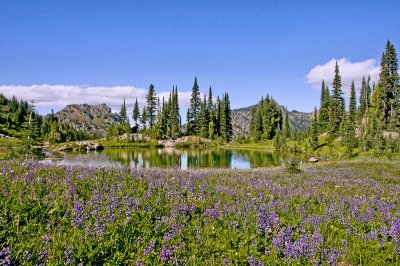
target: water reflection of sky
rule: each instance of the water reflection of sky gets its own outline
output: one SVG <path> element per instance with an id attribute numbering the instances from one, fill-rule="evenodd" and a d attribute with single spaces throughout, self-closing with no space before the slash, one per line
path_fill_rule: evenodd
<path id="1" fill-rule="evenodd" d="M 251 168 L 250 162 L 249 160 L 245 160 L 242 158 L 238 158 L 240 157 L 235 156 L 235 154 L 234 154 L 231 161 L 230 168 L 235 169 L 246 169 Z"/>

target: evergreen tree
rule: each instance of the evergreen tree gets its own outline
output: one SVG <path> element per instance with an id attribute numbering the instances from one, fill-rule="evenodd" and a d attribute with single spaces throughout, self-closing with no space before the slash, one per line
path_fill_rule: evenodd
<path id="1" fill-rule="evenodd" d="M 316 106 L 313 114 L 313 118 L 311 126 L 311 146 L 312 149 L 315 150 L 318 148 L 318 120 L 317 113 L 318 115 L 317 108 Z"/>
<path id="2" fill-rule="evenodd" d="M 362 120 L 366 115 L 367 114 L 370 103 L 370 97 L 371 91 L 369 83 L 370 83 L 370 76 L 366 82 L 364 75 L 363 77 L 361 87 L 360 95 L 359 100 L 358 117 L 361 124 Z"/>
<path id="3" fill-rule="evenodd" d="M 122 133 L 129 133 L 130 131 L 130 126 L 129 119 L 128 119 L 126 106 L 125 97 L 122 106 L 121 104 L 120 116 L 122 129 Z"/>
<path id="4" fill-rule="evenodd" d="M 192 88 L 192 92 L 190 102 L 190 106 L 187 117 L 187 134 L 190 135 L 196 135 L 198 134 L 200 129 L 199 120 L 200 111 L 201 105 L 201 101 L 199 88 L 196 76 L 195 79 L 194 84 Z"/>
<path id="5" fill-rule="evenodd" d="M 136 131 L 138 128 L 138 121 L 140 117 L 140 114 L 138 102 L 137 98 L 136 98 L 133 110 L 133 114 L 132 117 L 135 123 Z"/>
<path id="6" fill-rule="evenodd" d="M 148 92 L 146 96 L 147 104 L 147 108 L 146 113 L 147 119 L 149 123 L 149 128 L 152 129 L 156 121 L 156 113 L 158 105 L 157 98 L 153 84 L 150 84 Z"/>
<path id="7" fill-rule="evenodd" d="M 145 131 L 147 127 L 146 126 L 148 118 L 147 117 L 147 109 L 144 105 L 143 109 L 141 117 L 140 117 L 143 130 Z"/>
<path id="8" fill-rule="evenodd" d="M 250 124 L 250 134 L 254 140 L 267 139 L 273 139 L 276 133 L 282 129 L 282 124 L 283 122 L 281 109 L 277 103 L 271 98 L 267 95 L 266 99 L 262 98 L 261 99 L 257 106 L 252 112 L 252 116 Z"/>
<path id="9" fill-rule="evenodd" d="M 211 113 L 210 111 L 210 121 L 208 127 L 208 138 L 213 139 L 214 139 L 215 135 L 215 125 L 214 120 L 215 122 L 214 114 L 213 110 Z"/>
<path id="10" fill-rule="evenodd" d="M 206 97 L 204 94 L 204 99 L 201 105 L 199 117 L 200 130 L 199 133 L 201 137 L 205 137 L 205 139 L 208 135 L 208 127 L 207 108 L 207 104 Z"/>
<path id="11" fill-rule="evenodd" d="M 330 109 L 329 111 L 330 97 L 329 90 L 327 86 L 325 86 L 325 84 L 324 80 L 322 81 L 321 92 L 320 107 L 319 111 L 318 122 L 319 132 L 322 133 L 328 130 L 329 124 L 329 115 Z"/>
<path id="12" fill-rule="evenodd" d="M 385 128 L 395 129 L 399 126 L 399 118 L 398 120 L 400 90 L 399 83 L 398 65 L 396 52 L 393 45 L 388 40 L 384 52 L 382 55 L 380 68 L 379 83 L 378 83 L 380 91 L 379 108 L 383 122 L 382 125 Z"/>
<path id="13" fill-rule="evenodd" d="M 350 92 L 351 91 L 350 95 L 349 106 L 349 113 L 348 111 L 349 120 L 352 126 L 354 127 L 356 126 L 357 110 L 356 102 L 356 98 L 355 85 L 353 80 L 351 86 Z"/>
<path id="14" fill-rule="evenodd" d="M 232 139 L 233 132 L 232 121 L 232 115 L 230 105 L 230 101 L 228 93 L 225 93 L 224 98 L 224 111 L 225 127 L 224 140 L 230 142 Z"/>
<path id="15" fill-rule="evenodd" d="M 333 87 L 331 99 L 330 104 L 330 113 L 331 133 L 333 134 L 338 133 L 342 124 L 344 119 L 343 118 L 345 109 L 344 98 L 342 97 L 343 93 L 341 87 L 341 77 L 340 75 L 338 63 L 336 61 L 335 70 L 335 74 L 333 83 Z"/>
<path id="16" fill-rule="evenodd" d="M 289 121 L 289 117 L 287 108 L 285 108 L 285 115 L 283 131 L 283 136 L 286 138 L 290 138 L 291 133 Z"/>
<path id="17" fill-rule="evenodd" d="M 354 81 L 353 81 L 351 85 L 351 90 L 349 104 L 349 111 L 347 115 L 346 128 L 345 140 L 348 153 L 350 157 L 352 155 L 352 151 L 355 145 L 355 132 L 357 115 L 356 98 L 355 88 Z"/>
<path id="18" fill-rule="evenodd" d="M 178 93 L 177 88 L 176 86 L 174 90 L 174 87 L 172 92 L 171 107 L 170 113 L 171 125 L 171 137 L 173 138 L 177 138 L 175 137 L 179 136 L 180 130 L 180 121 L 179 110 Z"/>
<path id="19" fill-rule="evenodd" d="M 222 99 L 220 102 L 219 115 L 218 120 L 219 118 L 219 126 L 220 124 L 219 131 L 219 136 L 223 139 L 221 140 L 227 141 L 227 128 L 228 130 L 226 114 L 227 113 L 225 109 L 226 108 L 225 101 L 225 94 L 224 96 L 223 94 Z"/>

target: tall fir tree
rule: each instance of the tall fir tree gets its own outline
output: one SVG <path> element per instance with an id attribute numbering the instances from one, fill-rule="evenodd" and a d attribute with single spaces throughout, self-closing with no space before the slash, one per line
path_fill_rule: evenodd
<path id="1" fill-rule="evenodd" d="M 152 129 L 156 121 L 157 109 L 159 105 L 154 87 L 154 85 L 152 84 L 150 84 L 149 89 L 146 96 L 147 104 L 147 108 L 146 113 L 149 124 L 149 128 Z"/>
<path id="2" fill-rule="evenodd" d="M 355 142 L 355 131 L 357 124 L 357 115 L 356 96 L 354 80 L 351 85 L 350 92 L 349 106 L 349 110 L 347 114 L 346 129 L 345 135 L 345 139 L 347 150 L 348 155 L 350 156 L 352 155 L 352 151 L 356 143 Z"/>
<path id="3" fill-rule="evenodd" d="M 136 130 L 138 130 L 138 121 L 140 117 L 140 114 L 138 102 L 137 97 L 135 100 L 132 116 L 133 120 L 135 123 Z"/>
<path id="4" fill-rule="evenodd" d="M 179 107 L 178 92 L 177 87 L 175 87 L 172 92 L 171 107 L 170 113 L 171 121 L 171 137 L 174 138 L 178 137 L 180 133 L 180 124 Z"/>
<path id="5" fill-rule="evenodd" d="M 232 114 L 230 105 L 230 101 L 228 93 L 225 93 L 224 97 L 224 101 L 225 125 L 225 141 L 231 142 L 233 133 L 232 118 Z"/>
<path id="6" fill-rule="evenodd" d="M 318 123 L 319 133 L 323 133 L 327 131 L 329 127 L 329 115 L 330 109 L 329 111 L 330 99 L 330 95 L 328 87 L 325 84 L 324 79 L 322 82 L 321 91 L 320 106 L 318 119 Z"/>
<path id="7" fill-rule="evenodd" d="M 315 150 L 318 148 L 318 114 L 317 107 L 315 107 L 313 115 L 313 117 L 311 125 L 310 140 L 311 147 L 314 151 Z"/>
<path id="8" fill-rule="evenodd" d="M 208 135 L 208 129 L 207 106 L 206 97 L 204 94 L 204 99 L 201 105 L 199 117 L 200 130 L 199 133 L 200 136 L 206 138 Z"/>
<path id="9" fill-rule="evenodd" d="M 370 85 L 370 77 L 368 77 L 367 81 L 366 81 L 364 76 L 363 76 L 360 93 L 359 102 L 358 114 L 359 122 L 361 123 L 363 118 L 366 116 L 370 103 L 370 96 L 371 92 Z"/>
<path id="10" fill-rule="evenodd" d="M 142 112 L 140 119 L 141 120 L 142 128 L 145 131 L 147 128 L 147 123 L 148 119 L 147 114 L 147 110 L 146 106 L 144 106 Z"/>
<path id="11" fill-rule="evenodd" d="M 341 126 L 344 121 L 345 110 L 345 106 L 342 89 L 341 88 L 342 84 L 341 83 L 341 78 L 339 70 L 339 66 L 337 62 L 336 61 L 335 68 L 335 74 L 333 82 L 331 99 L 330 102 L 330 115 L 331 133 L 334 134 L 339 132 Z"/>
<path id="12" fill-rule="evenodd" d="M 285 115 L 283 131 L 283 136 L 286 138 L 290 138 L 291 134 L 291 131 L 289 121 L 289 113 L 286 107 L 285 109 Z"/>
<path id="13" fill-rule="evenodd" d="M 124 97 L 123 104 L 121 106 L 120 114 L 122 134 L 125 133 L 129 133 L 130 131 L 130 124 L 127 113 L 126 102 Z"/>
<path id="14" fill-rule="evenodd" d="M 196 135 L 198 134 L 200 129 L 199 120 L 200 111 L 201 105 L 201 101 L 199 88 L 196 76 L 194 82 L 192 89 L 191 97 L 190 102 L 190 106 L 187 117 L 187 134 L 190 135 Z"/>

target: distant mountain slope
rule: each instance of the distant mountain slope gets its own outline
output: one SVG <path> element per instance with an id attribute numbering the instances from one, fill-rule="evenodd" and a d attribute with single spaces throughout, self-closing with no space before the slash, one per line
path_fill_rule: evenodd
<path id="1" fill-rule="evenodd" d="M 233 139 L 236 140 L 245 137 L 249 136 L 249 131 L 251 116 L 251 111 L 253 107 L 257 107 L 255 105 L 247 107 L 233 110 L 232 109 L 233 131 Z M 292 128 L 296 128 L 303 131 L 309 127 L 311 121 L 311 117 L 312 113 L 299 112 L 299 111 L 294 110 L 289 112 L 289 122 Z"/>
<path id="2" fill-rule="evenodd" d="M 104 103 L 97 105 L 79 104 L 75 104 L 67 105 L 66 107 L 55 114 L 57 118 L 61 121 L 66 123 L 78 130 L 82 130 L 90 132 L 95 133 L 100 136 L 105 136 L 107 127 L 119 121 L 120 118 L 118 114 L 112 113 L 111 108 Z"/>

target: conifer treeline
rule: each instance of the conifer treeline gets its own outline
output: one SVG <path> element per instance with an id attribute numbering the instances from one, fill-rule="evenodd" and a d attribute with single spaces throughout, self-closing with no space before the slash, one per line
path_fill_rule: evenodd
<path id="1" fill-rule="evenodd" d="M 340 72 L 338 64 L 335 65 L 335 75 L 332 87 L 332 95 L 325 83 L 323 79 L 322 83 L 320 109 L 315 111 L 316 117 L 313 119 L 310 134 L 311 140 L 318 141 L 318 135 L 325 133 L 330 136 L 331 141 L 336 137 L 342 137 L 343 143 L 347 146 L 349 154 L 355 146 L 364 151 L 372 148 L 377 151 L 381 150 L 386 146 L 391 145 L 392 138 L 400 128 L 399 113 L 400 115 L 400 80 L 398 72 L 398 62 L 395 48 L 391 42 L 387 41 L 386 47 L 381 59 L 379 79 L 378 83 L 371 86 L 370 77 L 363 77 L 361 84 L 358 106 L 354 81 L 351 83 L 348 110 L 346 111 L 342 88 Z M 388 137 L 384 139 L 384 131 Z M 316 127 L 318 130 L 311 130 Z"/>
<path id="2" fill-rule="evenodd" d="M 218 96 L 215 103 L 213 103 L 212 89 L 210 86 L 208 97 L 205 93 L 203 99 L 201 99 L 197 78 L 195 78 L 191 93 L 190 106 L 187 112 L 187 118 L 186 129 L 182 125 L 182 120 L 180 114 L 178 94 L 178 87 L 174 85 L 169 95 L 168 99 L 158 97 L 155 91 L 154 85 L 150 84 L 146 97 L 146 105 L 140 113 L 137 97 L 133 106 L 132 118 L 135 124 L 131 129 L 126 113 L 125 99 L 121 107 L 120 115 L 121 119 L 120 123 L 111 126 L 108 131 L 108 137 L 117 136 L 125 133 L 136 132 L 141 132 L 157 139 L 175 138 L 185 135 L 193 135 L 213 139 L 220 139 L 224 141 L 232 141 L 232 117 L 228 92 L 222 95 L 222 99 Z"/>
<path id="3" fill-rule="evenodd" d="M 273 139 L 276 135 L 281 133 L 283 121 L 282 111 L 280 107 L 276 101 L 268 95 L 264 100 L 263 96 L 257 106 L 252 109 L 252 113 L 250 125 L 250 135 L 254 141 L 262 140 L 268 140 Z M 287 128 L 285 130 L 285 135 L 289 135 L 289 127 L 288 116 L 286 115 L 286 119 L 285 124 Z"/>
<path id="4" fill-rule="evenodd" d="M 27 101 L 19 100 L 14 97 L 8 99 L 0 93 L 0 133 L 28 139 L 33 143 L 48 141 L 54 143 L 89 139 L 94 137 L 93 135 L 77 130 L 65 123 L 59 122 L 53 112 L 50 115 L 44 116 L 39 115 L 35 109 L 34 103 L 29 104 Z"/>

